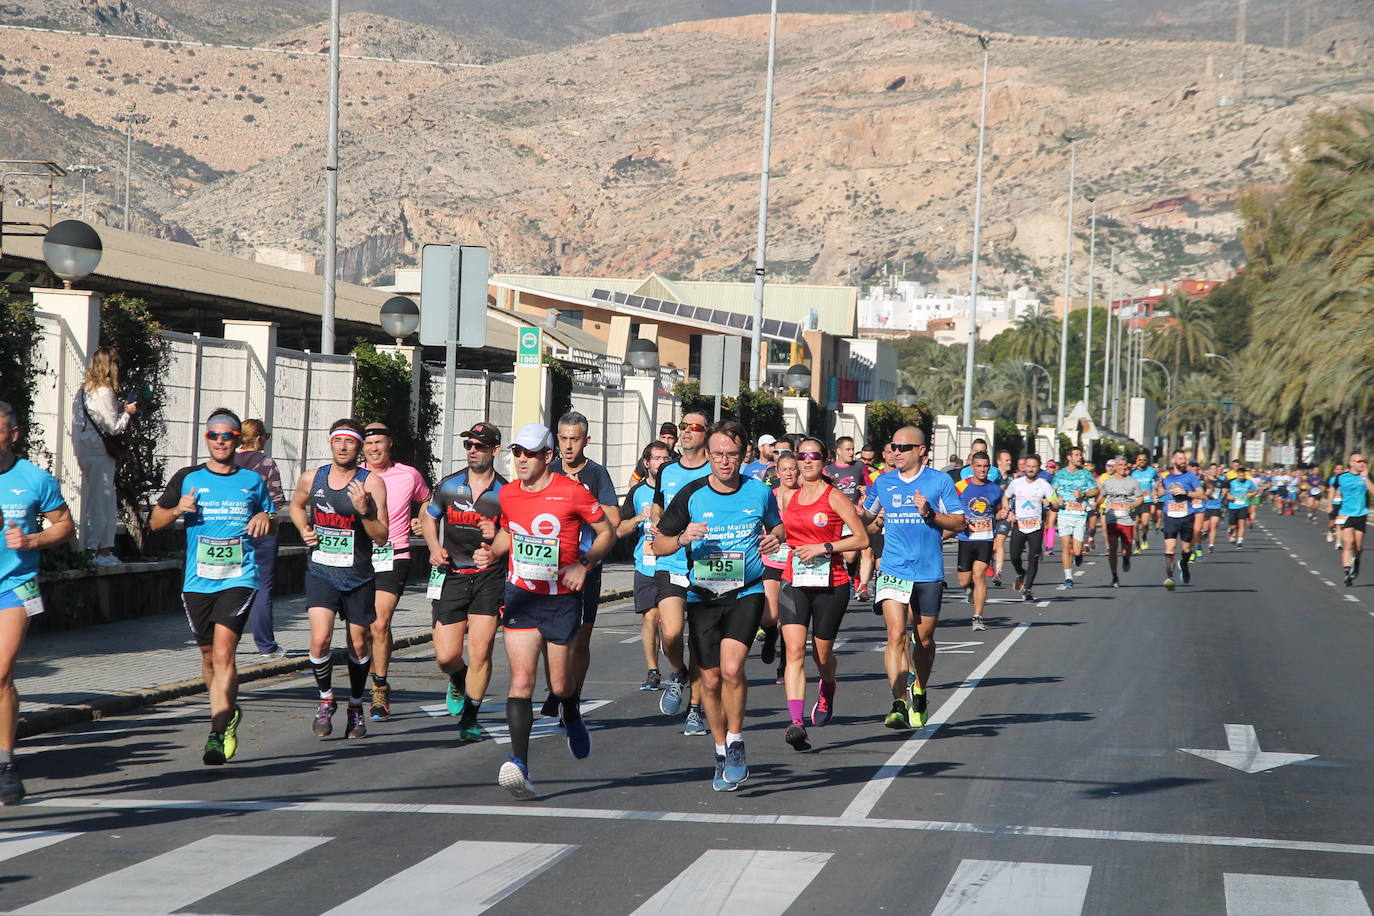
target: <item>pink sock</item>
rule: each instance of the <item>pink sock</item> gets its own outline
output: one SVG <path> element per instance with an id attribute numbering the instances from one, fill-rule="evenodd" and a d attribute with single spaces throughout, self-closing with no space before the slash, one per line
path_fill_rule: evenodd
<path id="1" fill-rule="evenodd" d="M 789 699 L 788 702 L 789 715 L 793 721 L 802 721 L 804 715 L 805 699 Z"/>

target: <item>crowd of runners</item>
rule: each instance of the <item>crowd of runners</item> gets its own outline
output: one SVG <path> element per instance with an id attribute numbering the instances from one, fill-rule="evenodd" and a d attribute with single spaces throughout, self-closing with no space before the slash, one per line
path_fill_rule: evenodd
<path id="1" fill-rule="evenodd" d="M 242 723 L 235 655 L 253 603 L 271 583 L 255 548 L 289 523 L 308 547 L 309 660 L 318 694 L 313 734 L 332 735 L 339 704 L 333 682 L 335 629 L 341 629 L 347 680 L 344 734 L 354 740 L 391 715 L 391 618 L 409 581 L 424 581 L 432 610 L 434 660 L 448 681 L 444 703 L 465 743 L 485 737 L 478 720 L 491 681 L 498 628 L 510 676 L 504 708 L 512 749 L 496 780 L 517 798 L 534 797 L 529 746 L 541 682 L 540 716 L 559 718 L 573 758 L 587 758 L 593 743 L 580 707 L 602 587 L 602 565 L 620 539 L 634 558 L 633 596 L 647 669 L 641 690 L 657 693 L 659 712 L 687 735 L 711 736 L 716 791 L 733 791 L 750 777 L 744 739 L 748 662 L 755 649 L 783 687 L 782 740 L 797 751 L 811 749 L 812 732 L 831 722 L 838 701 L 836 644 L 849 611 L 873 611 L 885 628 L 883 664 L 892 706 L 874 712 L 887 728 L 905 730 L 926 725 L 948 541 L 973 630 L 982 630 L 989 589 L 1005 589 L 1004 566 L 1010 558 L 1015 596 L 1032 603 L 1042 561 L 1060 560 L 1060 591 L 1085 584 L 1118 587 L 1154 537 L 1161 545 L 1162 587 L 1190 584 L 1196 563 L 1215 550 L 1220 530 L 1238 551 L 1266 498 L 1278 513 L 1304 513 L 1340 552 L 1346 586 L 1357 576 L 1371 484 L 1362 454 L 1331 471 L 1204 466 L 1175 450 L 1157 467 L 1145 452 L 1090 467 L 1077 447 L 1057 460 L 990 450 L 983 440 L 937 469 L 922 429 L 904 426 L 878 444 L 748 434 L 740 425 L 689 411 L 644 448 L 631 480 L 618 482 L 585 452 L 592 432 L 581 413 L 564 414 L 553 427 L 522 425 L 507 443 L 498 427 L 481 421 L 463 433 L 464 467 L 429 487 L 422 472 L 393 458 L 393 435 L 384 424 L 341 419 L 329 429 L 330 463 L 301 473 L 289 503 L 242 451 L 262 425 L 217 408 L 205 419 L 206 462 L 175 471 L 152 511 L 151 526 L 185 529 L 183 602 L 209 693 L 212 721 L 202 760 L 220 766 L 237 754 Z M 13 410 L 0 401 L 0 507 L 5 535 L 0 551 L 0 801 L 13 805 L 25 795 L 13 754 L 19 703 L 12 676 L 29 618 L 44 610 L 37 583 L 39 551 L 69 540 L 75 527 L 55 479 L 13 452 L 19 435 Z M 1102 547 L 1111 579 L 1083 583 L 1083 559 Z"/>

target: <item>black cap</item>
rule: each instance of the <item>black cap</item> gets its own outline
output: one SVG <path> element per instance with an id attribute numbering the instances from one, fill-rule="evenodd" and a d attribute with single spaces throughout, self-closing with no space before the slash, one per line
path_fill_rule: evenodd
<path id="1" fill-rule="evenodd" d="M 462 433 L 462 436 L 489 446 L 496 446 L 501 444 L 501 436 L 499 430 L 491 424 L 484 422 L 477 422 L 468 430 Z"/>

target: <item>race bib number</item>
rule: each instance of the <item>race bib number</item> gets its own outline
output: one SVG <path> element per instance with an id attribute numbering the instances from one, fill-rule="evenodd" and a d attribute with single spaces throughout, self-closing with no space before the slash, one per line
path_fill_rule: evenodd
<path id="1" fill-rule="evenodd" d="M 1166 507 L 1166 513 L 1169 518 L 1180 518 L 1189 515 L 1189 505 L 1187 500 L 1172 500 L 1167 502 Z"/>
<path id="2" fill-rule="evenodd" d="M 1083 501 L 1075 500 L 1071 500 L 1064 503 L 1062 513 L 1068 515 L 1086 515 L 1086 505 Z"/>
<path id="3" fill-rule="evenodd" d="M 1338 528 L 1344 526 L 1349 516 L 1338 515 L 1335 519 L 1335 523 Z"/>
<path id="4" fill-rule="evenodd" d="M 841 535 L 842 538 L 846 538 L 852 536 L 853 533 L 850 527 L 846 524 L 842 524 Z"/>
<path id="5" fill-rule="evenodd" d="M 382 546 L 374 546 L 372 550 L 372 561 L 374 572 L 391 572 L 394 568 L 394 548 L 389 542 Z"/>
<path id="6" fill-rule="evenodd" d="M 780 567 L 784 566 L 788 563 L 792 548 L 788 543 L 781 543 L 776 551 L 766 556 L 767 561 L 775 566 Z"/>
<path id="7" fill-rule="evenodd" d="M 512 555 L 512 570 L 515 576 L 528 581 L 540 581 L 553 582 L 557 579 L 559 544 L 557 538 L 540 538 L 527 535 L 517 534 L 513 536 Z"/>
<path id="8" fill-rule="evenodd" d="M 214 580 L 223 580 L 236 578 L 242 575 L 244 554 L 241 538 L 213 538 L 201 536 L 197 538 L 196 557 L 197 577 Z"/>
<path id="9" fill-rule="evenodd" d="M 447 570 L 441 567 L 431 566 L 426 593 L 426 598 L 430 600 L 439 600 L 442 596 L 443 586 L 445 582 L 447 574 Z"/>
<path id="10" fill-rule="evenodd" d="M 343 568 L 352 566 L 354 562 L 354 540 L 355 532 L 351 529 L 343 529 L 317 526 L 314 530 L 318 538 L 318 544 L 311 556 L 312 561 L 320 565 Z"/>
<path id="11" fill-rule="evenodd" d="M 903 579 L 880 572 L 877 578 L 876 587 L 876 600 L 880 602 L 886 600 L 898 601 L 904 604 L 909 604 L 915 583 L 912 581 Z"/>
<path id="12" fill-rule="evenodd" d="M 1023 533 L 1031 533 L 1040 529 L 1042 525 L 1042 520 L 1040 516 L 1018 516 L 1016 520 L 1018 528 Z"/>
<path id="13" fill-rule="evenodd" d="M 645 568 L 652 569 L 656 568 L 657 557 L 652 548 L 653 537 L 646 534 L 643 538 L 641 551 L 642 553 L 642 564 Z"/>
<path id="14" fill-rule="evenodd" d="M 44 607 L 37 579 L 33 579 L 16 587 L 13 591 L 22 602 L 28 617 L 32 617 L 44 612 Z"/>
<path id="15" fill-rule="evenodd" d="M 1128 515 L 1132 508 L 1131 502 L 1118 501 L 1109 503 L 1109 509 L 1114 513 L 1121 515 Z"/>
<path id="16" fill-rule="evenodd" d="M 741 588 L 744 584 L 744 554 L 740 551 L 717 551 L 694 558 L 692 570 L 694 583 L 717 595 L 723 594 Z"/>
<path id="17" fill-rule="evenodd" d="M 1340 505 L 1342 501 L 1342 495 L 1339 493 L 1335 493 L 1331 499 L 1331 503 L 1333 506 Z"/>
<path id="18" fill-rule="evenodd" d="M 967 521 L 968 531 L 968 539 L 979 541 L 993 539 L 994 518 L 968 517 Z"/>
<path id="19" fill-rule="evenodd" d="M 792 584 L 796 587 L 826 587 L 830 586 L 831 570 L 831 560 L 823 554 L 817 556 L 809 562 L 803 561 L 798 554 L 792 553 L 791 560 Z"/>

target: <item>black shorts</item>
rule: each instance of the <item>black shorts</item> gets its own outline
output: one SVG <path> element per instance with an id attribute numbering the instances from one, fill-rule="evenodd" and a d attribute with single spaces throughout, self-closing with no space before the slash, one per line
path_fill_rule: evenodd
<path id="1" fill-rule="evenodd" d="M 308 571 L 305 577 L 305 588 L 307 608 L 325 608 L 344 618 L 349 625 L 369 626 L 376 620 L 375 603 L 375 581 L 371 580 L 351 590 L 341 590 Z"/>
<path id="2" fill-rule="evenodd" d="M 922 582 L 914 583 L 910 594 L 903 603 L 911 609 L 913 613 L 919 617 L 939 617 L 945 581 L 941 579 L 931 582 Z M 875 598 L 874 611 L 877 616 L 883 616 L 882 603 Z M 1025 535 L 1029 538 L 1041 536 L 1041 530 Z"/>
<path id="3" fill-rule="evenodd" d="M 1249 506 L 1244 507 L 1228 509 L 1228 524 L 1234 526 L 1243 520 L 1249 521 Z"/>
<path id="4" fill-rule="evenodd" d="M 636 614 L 643 614 L 656 608 L 658 603 L 657 587 L 655 578 L 644 574 L 636 570 L 634 576 L 633 592 Z"/>
<path id="5" fill-rule="evenodd" d="M 1152 502 L 1142 502 L 1141 504 L 1133 509 L 1133 515 L 1138 517 L 1152 512 L 1155 504 Z"/>
<path id="6" fill-rule="evenodd" d="M 767 581 L 782 581 L 783 568 L 776 568 L 764 565 L 762 578 Z"/>
<path id="7" fill-rule="evenodd" d="M 505 589 L 502 622 L 503 628 L 517 630 L 538 629 L 541 635 L 547 642 L 558 645 L 566 645 L 574 639 L 580 624 L 580 601 L 576 592 L 554 595 L 532 593 L 507 582 Z"/>
<path id="8" fill-rule="evenodd" d="M 851 594 L 851 584 L 823 587 L 797 587 L 788 582 L 784 582 L 781 589 L 778 608 L 780 625 L 798 625 L 809 627 L 813 638 L 833 641 L 838 634 Z"/>
<path id="9" fill-rule="evenodd" d="M 689 603 L 687 607 L 687 622 L 692 660 L 701 668 L 707 669 L 720 667 L 720 642 L 727 637 L 747 647 L 752 644 L 762 619 L 764 594 L 758 593 L 719 602 L 703 602 Z"/>
<path id="10" fill-rule="evenodd" d="M 183 603 L 189 626 L 199 646 L 209 646 L 213 644 L 214 629 L 217 624 L 227 627 L 240 637 L 249 618 L 249 612 L 257 590 L 244 587 L 235 587 L 212 593 L 183 593 Z"/>
<path id="11" fill-rule="evenodd" d="M 957 545 L 957 563 L 956 568 L 958 572 L 972 572 L 974 562 L 991 563 L 993 552 L 993 541 L 989 540 L 976 541 L 968 540 L 958 540 Z"/>
<path id="12" fill-rule="evenodd" d="M 679 599 L 686 600 L 688 593 L 688 588 L 684 585 L 676 584 L 671 581 L 670 573 L 666 570 L 656 570 L 654 578 L 657 594 L 657 598 L 660 604 L 666 599 Z"/>
<path id="13" fill-rule="evenodd" d="M 602 566 L 598 564 L 586 570 L 582 591 L 576 593 L 577 598 L 581 625 L 587 626 L 595 624 L 601 598 L 602 584 Z"/>
<path id="14" fill-rule="evenodd" d="M 1162 525 L 1163 536 L 1167 539 L 1181 538 L 1185 540 L 1191 541 L 1194 530 L 1193 516 L 1191 514 L 1180 518 L 1165 516 Z"/>
<path id="15" fill-rule="evenodd" d="M 1329 519 L 1333 520 L 1340 515 L 1339 511 L 1340 507 L 1338 503 L 1329 509 L 1328 516 Z"/>
<path id="16" fill-rule="evenodd" d="M 389 593 L 398 597 L 403 594 L 408 581 L 411 564 L 411 558 L 393 558 L 393 570 L 376 572 L 374 577 L 376 591 Z"/>
<path id="17" fill-rule="evenodd" d="M 1209 508 L 1205 510 L 1206 518 L 1210 519 L 1215 518 L 1219 518 L 1223 515 L 1223 510 L 1219 508 Z"/>
<path id="18" fill-rule="evenodd" d="M 1356 530 L 1362 532 L 1366 531 L 1367 515 L 1347 517 L 1342 526 L 1343 529 L 1347 529 Z"/>
<path id="19" fill-rule="evenodd" d="M 500 613 L 506 585 L 506 569 L 503 564 L 489 569 L 473 573 L 447 572 L 441 588 L 441 597 L 432 601 L 432 623 L 446 625 L 465 622 L 470 614 L 485 616 L 496 616 Z"/>

